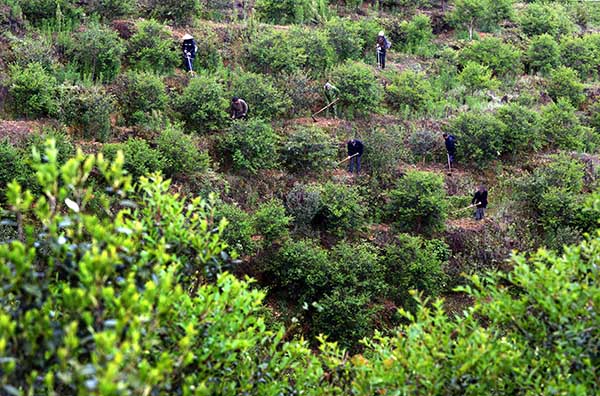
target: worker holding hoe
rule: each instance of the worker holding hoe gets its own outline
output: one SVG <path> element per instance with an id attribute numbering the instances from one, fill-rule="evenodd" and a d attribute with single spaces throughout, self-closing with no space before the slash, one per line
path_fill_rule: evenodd
<path id="1" fill-rule="evenodd" d="M 384 31 L 380 31 L 378 35 L 376 43 L 377 61 L 378 67 L 383 70 L 385 67 L 386 56 L 387 50 L 391 47 L 391 43 L 385 36 Z"/>
<path id="2" fill-rule="evenodd" d="M 249 108 L 247 103 L 242 99 L 237 97 L 233 97 L 230 110 L 231 118 L 235 120 L 242 119 L 246 119 L 248 114 Z"/>
<path id="3" fill-rule="evenodd" d="M 347 146 L 348 157 L 346 158 L 350 160 L 348 171 L 351 173 L 355 171 L 356 175 L 360 172 L 361 162 L 361 158 L 363 154 L 364 149 L 364 145 L 360 140 L 356 139 L 351 139 L 353 140 L 348 141 Z"/>
<path id="4" fill-rule="evenodd" d="M 193 72 L 193 63 L 198 50 L 196 41 L 194 39 L 190 34 L 185 34 L 183 37 L 182 49 L 183 55 L 184 67 L 187 72 Z"/>
<path id="5" fill-rule="evenodd" d="M 485 215 L 485 209 L 487 208 L 488 200 L 488 193 L 484 185 L 480 185 L 474 195 L 472 199 L 471 204 L 476 207 L 475 216 L 475 220 L 482 220 Z"/>
<path id="6" fill-rule="evenodd" d="M 339 89 L 329 82 L 324 85 L 325 96 L 327 101 L 327 113 L 329 116 L 331 108 L 334 118 L 337 118 L 337 108 L 335 104 L 337 101 L 339 94 Z"/>
<path id="7" fill-rule="evenodd" d="M 446 151 L 447 149 L 448 162 L 449 170 L 451 170 L 451 166 L 453 165 L 455 161 L 456 149 L 456 138 L 452 135 L 446 134 L 448 133 L 443 133 L 443 137 L 445 141 Z"/>

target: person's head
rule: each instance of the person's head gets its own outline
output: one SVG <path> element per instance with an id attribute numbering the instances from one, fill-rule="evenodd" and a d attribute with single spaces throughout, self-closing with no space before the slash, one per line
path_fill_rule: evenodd
<path id="1" fill-rule="evenodd" d="M 481 192 L 485 192 L 486 190 L 485 185 L 482 184 L 478 186 L 478 191 Z"/>
<path id="2" fill-rule="evenodd" d="M 331 86 L 330 82 L 326 82 L 326 84 L 324 86 L 325 90 L 330 90 L 332 88 L 332 84 Z"/>
<path id="3" fill-rule="evenodd" d="M 378 33 L 378 37 L 384 37 L 384 31 L 383 30 Z"/>
<path id="4" fill-rule="evenodd" d="M 447 139 L 448 138 L 448 134 L 447 133 L 443 133 L 442 135 L 444 139 Z"/>
<path id="5" fill-rule="evenodd" d="M 235 104 L 239 103 L 239 99 L 240 101 L 239 97 L 234 96 L 232 99 L 232 103 L 237 103 Z"/>
<path id="6" fill-rule="evenodd" d="M 186 41 L 187 40 L 191 40 L 194 38 L 191 35 L 186 33 L 183 37 L 182 40 Z"/>

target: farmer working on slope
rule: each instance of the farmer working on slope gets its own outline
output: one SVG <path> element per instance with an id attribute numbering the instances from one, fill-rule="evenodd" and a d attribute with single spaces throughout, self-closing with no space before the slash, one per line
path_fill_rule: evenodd
<path id="1" fill-rule="evenodd" d="M 324 86 L 325 95 L 327 102 L 328 106 L 332 104 L 338 97 L 339 93 L 339 89 L 329 82 L 327 82 Z M 327 113 L 329 116 L 331 110 L 334 117 L 335 118 L 337 118 L 337 108 L 335 104 L 333 105 L 327 109 Z"/>
<path id="2" fill-rule="evenodd" d="M 249 109 L 247 103 L 242 99 L 237 97 L 233 97 L 230 110 L 231 118 L 235 120 L 240 119 L 244 119 L 247 117 Z"/>
<path id="3" fill-rule="evenodd" d="M 353 139 L 347 142 L 347 147 L 348 157 L 353 157 L 350 158 L 349 169 L 348 169 L 351 174 L 354 170 L 358 174 L 360 170 L 361 164 L 361 156 L 363 155 L 364 147 L 363 143 L 357 139 Z"/>
<path id="4" fill-rule="evenodd" d="M 188 34 L 184 34 L 183 39 L 182 47 L 184 67 L 186 71 L 191 72 L 193 71 L 193 65 L 194 59 L 198 51 L 196 42 L 192 36 Z"/>
<path id="5" fill-rule="evenodd" d="M 391 47 L 391 44 L 384 34 L 384 31 L 380 31 L 378 35 L 376 43 L 377 55 L 377 64 L 380 69 L 385 69 L 385 64 L 386 54 L 387 50 Z"/>
<path id="6" fill-rule="evenodd" d="M 446 134 L 448 133 L 443 133 L 443 137 L 445 141 L 445 144 L 448 155 L 449 162 L 450 164 L 454 164 L 456 151 L 456 138 L 452 135 Z"/>
<path id="7" fill-rule="evenodd" d="M 484 218 L 485 212 L 488 202 L 488 193 L 484 185 L 480 185 L 474 195 L 471 203 L 476 206 L 475 216 L 475 220 L 481 220 Z"/>

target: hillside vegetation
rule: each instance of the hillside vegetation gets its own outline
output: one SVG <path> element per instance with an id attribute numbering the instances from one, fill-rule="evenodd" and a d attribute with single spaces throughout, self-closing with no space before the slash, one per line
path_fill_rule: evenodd
<path id="1" fill-rule="evenodd" d="M 0 395 L 500 395 L 531 394 L 588 395 L 600 393 L 600 233 L 599 157 L 600 141 L 600 4 L 592 1 L 432 0 L 329 1 L 325 0 L 164 1 L 146 0 L 1 0 L 0 5 L 0 352 Z M 364 145 L 360 173 L 348 173 L 348 140 L 359 139 Z M 490 194 L 484 220 L 473 220 L 473 194 L 482 185 Z M 248 102 L 248 118 L 233 120 L 230 114 L 232 96 Z M 381 30 L 390 44 L 384 69 L 379 66 L 375 47 Z M 180 48 L 185 34 L 194 36 L 198 50 L 196 58 L 185 59 Z M 456 137 L 456 158 L 450 169 L 442 132 Z M 310 117 L 336 98 L 336 106 Z M 323 88 L 328 82 L 337 88 L 333 95 Z"/>

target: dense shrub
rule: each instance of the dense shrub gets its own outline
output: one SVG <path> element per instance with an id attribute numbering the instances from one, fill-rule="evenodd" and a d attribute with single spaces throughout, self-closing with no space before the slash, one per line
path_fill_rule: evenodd
<path id="1" fill-rule="evenodd" d="M 387 245 L 382 256 L 386 282 L 389 286 L 389 296 L 399 305 L 414 308 L 414 301 L 410 294 L 410 290 L 416 290 L 427 296 L 436 296 L 445 290 L 447 278 L 443 270 L 444 263 L 448 260 L 450 253 L 448 246 L 442 240 L 426 240 L 421 237 L 404 234 L 398 234 L 392 244 Z"/>
<path id="2" fill-rule="evenodd" d="M 162 21 L 169 22 L 176 25 L 182 26 L 188 24 L 193 21 L 193 19 L 199 15 L 202 9 L 200 0 L 192 0 L 183 2 L 175 0 L 140 0 L 138 7 L 142 10 L 145 15 Z"/>
<path id="3" fill-rule="evenodd" d="M 575 107 L 579 106 L 585 99 L 584 91 L 584 87 L 579 78 L 576 71 L 568 67 L 563 66 L 551 71 L 548 83 L 548 93 L 552 99 L 556 101 L 561 98 L 563 98 L 571 103 Z"/>
<path id="4" fill-rule="evenodd" d="M 289 39 L 294 47 L 300 48 L 305 55 L 304 62 L 301 66 L 306 70 L 308 70 L 314 75 L 320 75 L 329 70 L 336 61 L 336 54 L 331 44 L 325 31 L 308 28 L 301 28 L 295 27 L 290 32 Z"/>
<path id="5" fill-rule="evenodd" d="M 151 73 L 131 71 L 120 76 L 117 80 L 115 86 L 115 93 L 117 97 L 121 113 L 128 125 L 132 125 L 146 121 L 153 111 L 164 111 L 168 103 L 167 90 L 161 78 Z"/>
<path id="6" fill-rule="evenodd" d="M 333 18 L 325 24 L 325 30 L 327 31 L 331 45 L 336 53 L 339 61 L 343 62 L 350 59 L 355 60 L 361 59 L 362 55 L 362 50 L 366 43 L 365 38 L 361 36 L 360 27 L 356 22 L 347 19 Z"/>
<path id="7" fill-rule="evenodd" d="M 265 120 L 276 119 L 286 114 L 290 106 L 290 100 L 273 85 L 273 81 L 270 77 L 260 74 L 235 70 L 232 76 L 230 91 L 232 97 L 235 96 L 244 99 L 248 104 L 250 109 L 248 116 L 252 118 L 260 118 Z"/>
<path id="8" fill-rule="evenodd" d="M 275 74 L 283 72 L 292 73 L 299 70 L 306 62 L 307 56 L 302 47 L 295 46 L 290 39 L 288 32 L 276 31 L 272 30 L 262 30 L 256 33 L 245 45 L 245 57 L 246 62 L 252 71 L 265 74 Z"/>
<path id="9" fill-rule="evenodd" d="M 25 142 L 26 151 L 29 152 L 35 147 L 38 152 L 44 153 L 47 141 L 51 140 L 54 142 L 54 146 L 58 152 L 56 160 L 58 165 L 62 165 L 66 163 L 68 159 L 75 155 L 76 150 L 73 142 L 71 138 L 64 129 L 44 128 L 36 133 L 29 135 Z"/>
<path id="10" fill-rule="evenodd" d="M 386 87 L 385 95 L 386 101 L 392 108 L 402 111 L 405 114 L 410 114 L 417 115 L 422 114 L 427 111 L 432 101 L 432 87 L 424 73 L 416 73 L 412 71 L 407 71 L 393 75 L 390 82 Z"/>
<path id="11" fill-rule="evenodd" d="M 265 247 L 270 247 L 273 243 L 286 239 L 289 234 L 288 228 L 293 219 L 292 217 L 286 215 L 286 209 L 280 200 L 272 199 L 261 204 L 253 215 L 253 218 L 256 231 L 263 237 L 263 243 Z"/>
<path id="12" fill-rule="evenodd" d="M 404 21 L 399 25 L 399 30 L 396 34 L 398 37 L 397 44 L 406 52 L 418 54 L 431 45 L 431 41 L 433 37 L 431 21 L 430 17 L 426 15 L 420 14 L 415 16 L 409 21 Z"/>
<path id="13" fill-rule="evenodd" d="M 597 66 L 600 64 L 600 60 L 597 59 L 598 49 L 589 46 L 587 42 L 583 38 L 573 37 L 567 37 L 560 42 L 560 55 L 562 64 L 577 71 L 581 78 L 585 79 L 598 74 Z"/>
<path id="14" fill-rule="evenodd" d="M 309 6 L 310 2 L 307 0 L 257 0 L 255 4 L 255 9 L 259 19 L 263 21 L 278 24 L 303 23 L 309 16 Z"/>
<path id="15" fill-rule="evenodd" d="M 228 116 L 227 111 L 229 102 L 226 98 L 224 88 L 215 77 L 201 75 L 193 78 L 180 96 L 175 99 L 174 108 L 179 113 L 181 118 L 185 123 L 187 130 L 202 133 L 222 128 L 226 124 Z"/>
<path id="16" fill-rule="evenodd" d="M 287 211 L 291 216 L 297 229 L 301 231 L 305 231 L 311 226 L 321 207 L 321 196 L 319 191 L 301 184 L 297 184 L 287 193 L 285 203 Z"/>
<path id="17" fill-rule="evenodd" d="M 544 34 L 548 34 L 557 38 L 563 35 L 569 34 L 575 30 L 575 26 L 570 20 L 563 6 L 556 3 L 533 2 L 535 3 L 528 4 L 524 11 L 520 15 L 519 20 L 521 28 L 526 35 L 531 36 L 535 36 Z"/>
<path id="18" fill-rule="evenodd" d="M 7 139 L 0 140 L 0 190 L 4 192 L 9 182 L 16 180 L 19 182 L 23 182 L 27 173 L 27 169 L 22 155 L 20 151 L 10 143 Z M 4 202 L 5 196 L 3 193 L 0 197 L 0 202 Z"/>
<path id="19" fill-rule="evenodd" d="M 317 127 L 312 127 L 298 126 L 289 133 L 281 150 L 281 155 L 283 162 L 288 169 L 296 173 L 320 172 L 328 168 L 333 165 L 333 161 L 337 153 L 336 144 L 328 133 L 322 129 Z"/>
<path id="20" fill-rule="evenodd" d="M 556 67 L 560 62 L 560 50 L 558 44 L 550 34 L 543 34 L 532 38 L 527 51 L 527 58 L 531 71 L 538 71 L 543 73 L 547 73 Z"/>
<path id="21" fill-rule="evenodd" d="M 197 55 L 194 60 L 194 70 L 198 70 L 203 69 L 212 71 L 216 71 L 221 67 L 223 62 L 220 50 L 222 49 L 222 45 L 221 40 L 214 30 L 208 26 L 201 26 L 198 28 L 194 29 L 194 33 L 198 49 Z"/>
<path id="22" fill-rule="evenodd" d="M 374 177 L 382 181 L 388 181 L 395 177 L 397 168 L 399 163 L 404 161 L 409 162 L 411 159 L 410 153 L 405 146 L 406 131 L 401 125 L 391 125 L 385 127 L 369 129 L 365 130 L 363 141 L 365 144 L 365 149 L 362 161 L 363 167 Z"/>
<path id="23" fill-rule="evenodd" d="M 290 100 L 291 104 L 289 117 L 300 116 L 310 111 L 314 104 L 322 100 L 323 92 L 322 88 L 318 82 L 310 78 L 306 72 L 302 71 L 298 71 L 293 73 L 282 73 L 276 81 L 277 86 L 284 96 Z"/>
<path id="24" fill-rule="evenodd" d="M 116 32 L 99 24 L 94 23 L 85 27 L 85 29 L 74 34 L 74 39 L 71 45 L 67 50 L 68 59 L 74 64 L 82 76 L 89 76 L 95 81 L 110 81 L 114 79 L 120 71 L 121 63 L 121 56 L 125 53 L 125 48 L 122 41 Z"/>
<path id="25" fill-rule="evenodd" d="M 135 33 L 131 36 L 127 42 L 127 62 L 135 69 L 142 71 L 153 71 L 159 73 L 170 73 L 180 62 L 180 54 L 173 38 L 165 26 L 154 20 L 141 20 L 136 24 Z"/>
<path id="26" fill-rule="evenodd" d="M 553 103 L 546 106 L 542 109 L 541 116 L 541 125 L 547 141 L 550 145 L 565 149 L 582 149 L 591 142 L 586 141 L 584 127 L 582 127 L 580 121 L 575 112 L 576 110 L 568 100 L 560 98 L 557 103 Z"/>
<path id="27" fill-rule="evenodd" d="M 55 115 L 58 109 L 57 96 L 57 81 L 55 77 L 44 70 L 43 66 L 38 63 L 33 63 L 22 67 L 15 65 L 10 66 L 9 92 L 16 114 L 31 117 L 42 117 Z"/>
<path id="28" fill-rule="evenodd" d="M 76 19 L 80 17 L 82 9 L 78 8 L 75 0 L 20 0 L 18 4 L 24 15 L 29 21 L 37 25 L 50 22 L 60 17 L 71 19 Z"/>
<path id="29" fill-rule="evenodd" d="M 445 130 L 456 137 L 458 141 L 457 156 L 468 161 L 471 165 L 479 167 L 484 166 L 489 162 L 506 152 L 508 148 L 503 146 L 504 138 L 506 131 L 506 125 L 501 121 L 489 113 L 468 112 L 459 114 L 458 116 L 450 120 L 449 124 L 445 126 Z"/>
<path id="30" fill-rule="evenodd" d="M 379 108 L 383 95 L 383 91 L 372 70 L 367 66 L 361 63 L 355 62 L 348 62 L 337 67 L 332 71 L 330 80 L 340 91 L 338 108 L 343 113 L 351 117 L 356 116 L 370 114 L 377 112 Z"/>
<path id="31" fill-rule="evenodd" d="M 510 153 L 517 154 L 539 149 L 542 147 L 540 117 L 538 113 L 523 106 L 516 103 L 512 103 L 498 109 L 497 117 L 506 127 L 502 139 L 502 145 L 504 153 Z"/>
<path id="32" fill-rule="evenodd" d="M 510 18 L 512 14 L 512 0 L 457 0 L 453 10 L 450 15 L 450 19 L 455 26 L 461 26 L 467 29 L 469 33 L 469 38 L 472 39 L 474 31 L 483 28 L 495 28 L 500 21 Z"/>
<path id="33" fill-rule="evenodd" d="M 439 175 L 427 172 L 415 171 L 410 171 L 397 181 L 396 188 L 389 193 L 389 203 L 387 207 L 388 216 L 398 230 L 402 232 L 414 232 L 428 235 L 444 229 L 444 223 L 447 216 L 447 204 L 443 178 Z"/>
<path id="34" fill-rule="evenodd" d="M 194 173 L 207 170 L 209 166 L 209 158 L 207 154 L 200 151 L 197 147 L 196 143 L 190 136 L 183 133 L 179 126 L 175 125 L 168 125 L 160 134 L 156 141 L 156 149 L 161 153 L 164 160 L 163 171 L 167 177 L 188 177 Z"/>
<path id="35" fill-rule="evenodd" d="M 60 97 L 60 106 L 59 115 L 62 120 L 72 127 L 77 134 L 86 139 L 90 139 L 102 142 L 109 140 L 111 132 L 111 122 L 110 117 L 115 108 L 115 99 L 113 95 L 109 94 L 101 86 L 94 86 L 87 88 L 79 86 L 69 86 L 63 85 L 59 87 Z"/>
<path id="36" fill-rule="evenodd" d="M 41 65 L 46 71 L 51 72 L 58 66 L 58 61 L 56 51 L 50 40 L 45 36 L 41 35 L 37 36 L 29 35 L 23 37 L 19 37 L 7 34 L 10 46 L 10 53 L 7 54 L 6 61 L 12 64 L 15 64 L 21 67 L 25 67 L 30 64 L 37 63 Z"/>
<path id="37" fill-rule="evenodd" d="M 466 89 L 472 93 L 477 91 L 489 89 L 495 89 L 499 87 L 499 82 L 492 75 L 492 71 L 486 66 L 473 62 L 468 61 L 458 76 L 458 80 L 466 87 Z"/>
<path id="38" fill-rule="evenodd" d="M 136 7 L 136 0 L 93 0 L 85 2 L 85 9 L 88 14 L 96 14 L 107 20 L 112 20 L 126 16 L 131 15 Z"/>
<path id="39" fill-rule="evenodd" d="M 321 207 L 317 215 L 321 227 L 337 236 L 347 235 L 353 232 L 359 231 L 365 223 L 366 208 L 363 199 L 361 195 L 354 186 L 349 186 L 330 182 L 319 187 L 321 202 Z"/>
<path id="40" fill-rule="evenodd" d="M 416 129 L 409 134 L 408 141 L 408 146 L 415 160 L 421 159 L 424 161 L 428 159 L 431 160 L 435 158 L 442 158 L 446 156 L 445 151 L 444 143 L 440 132 L 427 129 Z"/>
<path id="41" fill-rule="evenodd" d="M 256 251 L 257 245 L 253 238 L 256 232 L 251 216 L 236 205 L 232 204 L 220 204 L 215 212 L 215 221 L 220 222 L 223 218 L 227 219 L 229 226 L 225 228 L 222 237 L 229 247 L 242 256 L 251 255 Z"/>
<path id="42" fill-rule="evenodd" d="M 474 62 L 489 67 L 495 76 L 499 77 L 512 76 L 517 76 L 522 72 L 521 53 L 517 48 L 510 44 L 504 43 L 501 39 L 493 37 L 489 37 L 482 40 L 473 42 L 462 50 L 459 55 L 461 62 L 466 65 L 470 62 Z"/>
<path id="43" fill-rule="evenodd" d="M 105 144 L 101 151 L 110 159 L 116 158 L 118 150 L 122 151 L 124 156 L 124 168 L 128 171 L 130 175 L 136 179 L 154 172 L 161 171 L 165 168 L 165 159 L 159 150 L 151 148 L 145 139 L 130 138 L 124 143 L 119 143 Z"/>
<path id="44" fill-rule="evenodd" d="M 277 166 L 279 162 L 278 153 L 279 136 L 275 133 L 269 124 L 259 119 L 255 119 L 247 121 L 234 122 L 230 128 L 221 140 L 221 147 L 224 152 L 231 156 L 235 168 L 239 170 L 244 169 L 252 173 L 256 173 L 260 169 L 271 169 Z"/>

